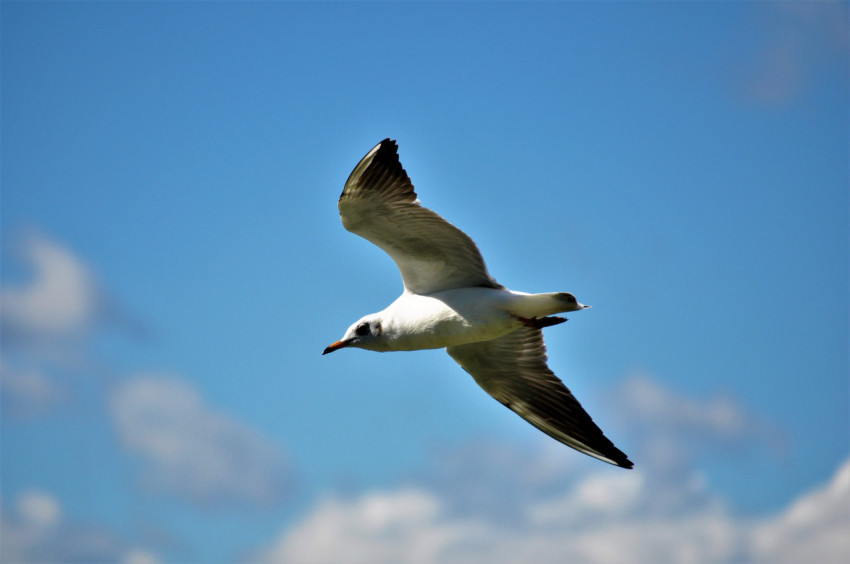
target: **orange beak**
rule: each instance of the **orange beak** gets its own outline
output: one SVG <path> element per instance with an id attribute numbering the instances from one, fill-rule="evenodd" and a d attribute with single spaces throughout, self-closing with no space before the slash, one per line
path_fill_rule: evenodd
<path id="1" fill-rule="evenodd" d="M 349 345 L 351 341 L 344 341 L 340 340 L 342 341 L 337 341 L 328 346 L 323 352 L 322 355 L 329 354 L 327 353 L 333 352 L 341 348 L 343 348 Z"/>

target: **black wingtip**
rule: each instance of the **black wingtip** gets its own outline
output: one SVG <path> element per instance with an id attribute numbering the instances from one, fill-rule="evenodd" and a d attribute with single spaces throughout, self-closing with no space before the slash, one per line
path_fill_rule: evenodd
<path id="1" fill-rule="evenodd" d="M 633 462 L 629 459 L 627 455 L 615 447 L 612 442 L 611 446 L 613 450 L 605 453 L 606 461 L 611 463 L 613 465 L 626 469 L 632 469 L 634 466 Z"/>
<path id="2" fill-rule="evenodd" d="M 358 163 L 350 174 L 340 197 L 341 202 L 346 195 L 352 195 L 364 190 L 381 193 L 385 199 L 395 199 L 401 201 L 412 202 L 416 200 L 416 195 L 411 182 L 399 159 L 397 142 L 389 138 L 385 138 L 371 149 Z"/>
<path id="3" fill-rule="evenodd" d="M 401 166 L 399 162 L 397 141 L 390 138 L 386 138 L 376 145 L 377 150 L 373 156 L 372 161 L 381 163 L 387 166 L 391 166 L 397 163 Z"/>

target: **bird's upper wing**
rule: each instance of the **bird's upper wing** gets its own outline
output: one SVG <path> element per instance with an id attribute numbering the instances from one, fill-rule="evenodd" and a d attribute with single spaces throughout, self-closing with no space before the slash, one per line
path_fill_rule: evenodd
<path id="1" fill-rule="evenodd" d="M 547 366 L 547 357 L 541 329 L 523 327 L 495 340 L 448 347 L 447 351 L 475 380 L 486 391 L 493 397 L 549 436 L 579 451 L 609 463 L 626 468 L 632 468 L 633 464 L 603 433 L 568 389 Z"/>
<path id="2" fill-rule="evenodd" d="M 399 161 L 396 142 L 386 139 L 367 153 L 350 174 L 338 203 L 342 222 L 346 229 L 376 244 L 391 256 L 399 268 L 405 288 L 414 293 L 425 294 L 454 288 L 478 286 L 497 288 L 501 286 L 490 277 L 480 253 L 474 242 L 464 233 L 432 211 L 420 205 L 412 184 Z"/>

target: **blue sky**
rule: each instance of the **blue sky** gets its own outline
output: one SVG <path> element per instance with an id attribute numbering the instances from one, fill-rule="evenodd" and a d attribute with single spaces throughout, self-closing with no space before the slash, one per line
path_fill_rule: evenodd
<path id="1" fill-rule="evenodd" d="M 556 562 L 839 562 L 850 552 L 848 432 L 848 240 L 848 3 L 781 3 L 494 3 L 2 2 L 2 460 L 2 561 L 273 562 Z M 629 473 L 583 456 L 547 438 L 492 400 L 442 351 L 384 354 L 350 350 L 323 357 L 319 353 L 361 315 L 382 309 L 402 290 L 395 266 L 379 249 L 343 230 L 335 203 L 350 170 L 374 143 L 391 136 L 423 202 L 475 238 L 496 280 L 518 291 L 570 291 L 591 308 L 546 331 L 551 366 L 636 467 Z"/>

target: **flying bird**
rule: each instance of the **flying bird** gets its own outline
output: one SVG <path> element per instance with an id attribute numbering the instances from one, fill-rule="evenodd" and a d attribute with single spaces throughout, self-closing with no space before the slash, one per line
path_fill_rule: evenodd
<path id="1" fill-rule="evenodd" d="M 343 227 L 370 241 L 390 255 L 400 271 L 404 288 L 402 295 L 382 311 L 364 316 L 348 328 L 342 338 L 324 349 L 322 355 L 350 346 L 379 352 L 446 348 L 447 353 L 491 396 L 554 439 L 592 457 L 623 468 L 632 468 L 634 463 L 607 438 L 560 379 L 549 368 L 541 329 L 567 320 L 554 314 L 587 309 L 569 292 L 529 294 L 510 290 L 493 280 L 476 245 L 470 237 L 431 210 L 421 206 L 408 175 L 399 161 L 397 142 L 385 139 L 368 152 L 351 172 L 338 202 Z"/>

